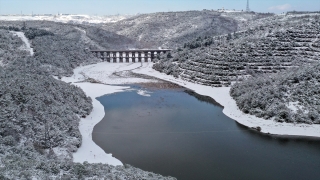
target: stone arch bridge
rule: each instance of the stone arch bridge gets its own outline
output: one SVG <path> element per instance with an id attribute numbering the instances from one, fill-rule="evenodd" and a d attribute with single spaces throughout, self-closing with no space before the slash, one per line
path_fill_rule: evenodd
<path id="1" fill-rule="evenodd" d="M 127 62 L 146 62 L 153 61 L 155 57 L 161 54 L 162 53 L 166 53 L 172 50 L 170 49 L 156 49 L 158 50 L 152 49 L 145 49 L 141 50 L 91 50 L 91 51 L 96 57 L 100 58 L 105 61 L 110 62 L 115 62 L 113 63 L 120 62 L 120 63 Z"/>

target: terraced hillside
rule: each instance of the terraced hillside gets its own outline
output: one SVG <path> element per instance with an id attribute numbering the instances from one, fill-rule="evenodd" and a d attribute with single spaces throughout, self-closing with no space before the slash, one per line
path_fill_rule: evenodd
<path id="1" fill-rule="evenodd" d="M 222 36 L 210 37 L 199 37 L 174 51 L 170 54 L 160 56 L 154 67 L 157 70 L 189 81 L 211 86 L 229 86 L 232 81 L 238 81 L 248 76 L 253 76 L 263 73 L 275 73 L 285 69 L 315 62 L 320 60 L 320 38 L 320 14 L 305 15 L 273 16 L 268 18 L 257 20 L 256 25 L 251 24 L 249 29 Z"/>
<path id="2" fill-rule="evenodd" d="M 167 48 L 174 48 L 199 36 L 210 36 L 221 35 L 237 31 L 239 24 L 241 24 L 249 19 L 257 19 L 272 15 L 273 14 L 250 13 L 243 12 L 235 14 L 233 13 L 223 13 L 215 11 L 204 10 L 202 11 L 168 12 L 163 12 L 139 15 L 113 23 L 106 24 L 103 29 L 122 35 L 140 42 L 145 48 L 156 48 L 160 47 Z"/>

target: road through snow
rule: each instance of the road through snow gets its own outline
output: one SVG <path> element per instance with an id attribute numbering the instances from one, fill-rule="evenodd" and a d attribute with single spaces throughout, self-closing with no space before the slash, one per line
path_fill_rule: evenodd
<path id="1" fill-rule="evenodd" d="M 19 38 L 22 38 L 20 39 L 24 42 L 24 46 L 21 47 L 21 49 L 28 51 L 29 51 L 31 56 L 33 56 L 34 52 L 32 47 L 31 49 L 31 45 L 29 41 L 26 37 L 24 33 L 22 32 L 16 32 L 12 31 L 12 33 L 16 34 Z"/>

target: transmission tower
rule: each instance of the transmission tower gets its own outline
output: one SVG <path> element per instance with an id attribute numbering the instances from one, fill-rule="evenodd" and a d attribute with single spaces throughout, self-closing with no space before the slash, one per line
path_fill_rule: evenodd
<path id="1" fill-rule="evenodd" d="M 249 12 L 250 12 L 249 4 L 249 0 L 247 0 L 247 4 L 246 11 Z"/>

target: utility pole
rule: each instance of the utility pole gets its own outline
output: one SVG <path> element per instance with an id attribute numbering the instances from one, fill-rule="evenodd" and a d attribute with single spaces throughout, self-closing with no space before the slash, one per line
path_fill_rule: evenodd
<path id="1" fill-rule="evenodd" d="M 250 12 L 249 4 L 249 0 L 247 0 L 247 4 L 246 11 L 249 12 Z"/>

